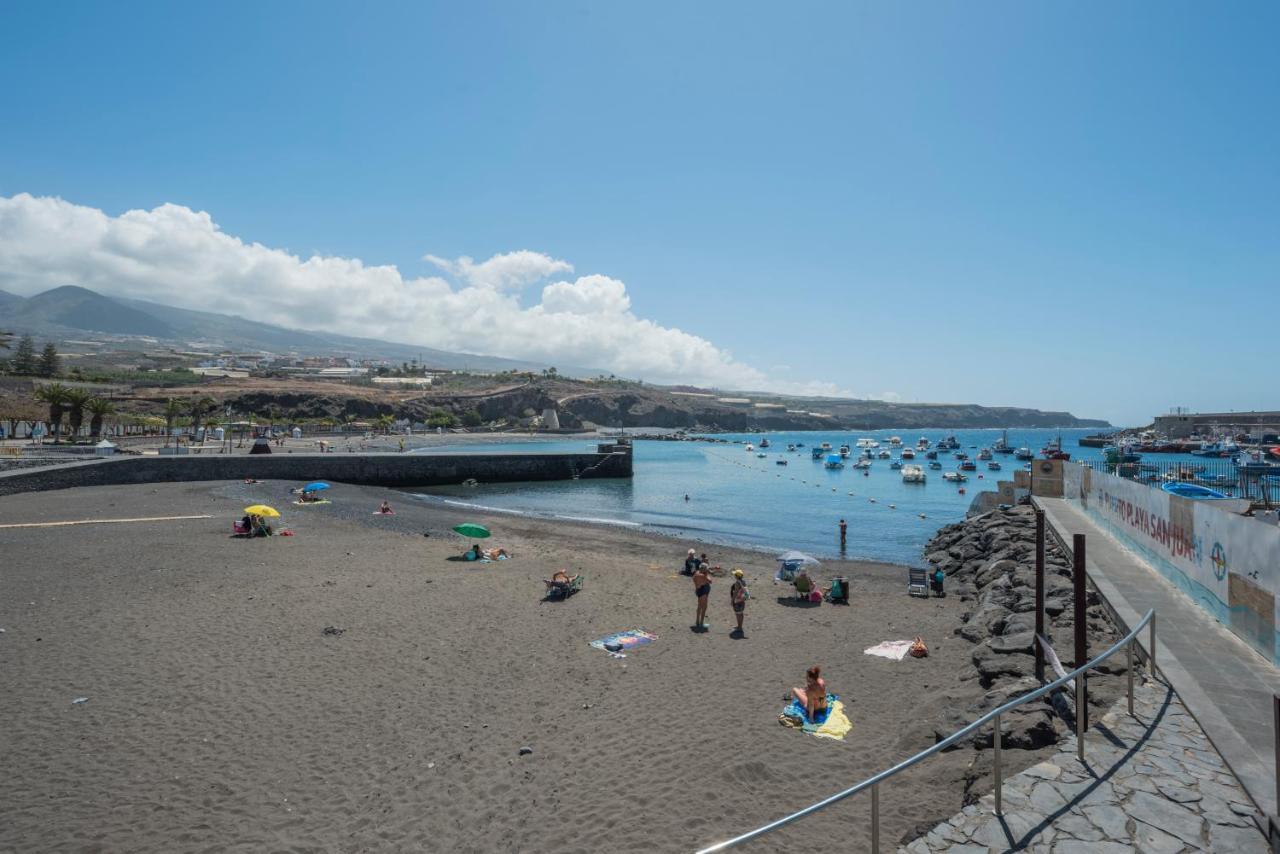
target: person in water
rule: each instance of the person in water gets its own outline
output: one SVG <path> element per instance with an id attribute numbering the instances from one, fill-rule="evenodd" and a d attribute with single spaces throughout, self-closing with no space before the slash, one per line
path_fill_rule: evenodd
<path id="1" fill-rule="evenodd" d="M 744 572 L 740 569 L 736 568 L 731 571 L 734 578 L 730 591 L 731 604 L 736 620 L 736 634 L 743 635 L 743 624 L 747 594 L 747 590 L 744 580 Z"/>
<path id="2" fill-rule="evenodd" d="M 795 698 L 805 709 L 808 720 L 814 721 L 817 715 L 824 713 L 827 708 L 827 686 L 821 676 L 820 666 L 814 665 L 806 671 L 806 684 L 804 688 L 794 687 L 791 692 Z"/>
<path id="3" fill-rule="evenodd" d="M 705 631 L 704 624 L 711 587 L 711 578 L 707 564 L 699 563 L 693 574 L 693 581 L 697 603 L 697 607 L 694 628 L 698 631 Z"/>

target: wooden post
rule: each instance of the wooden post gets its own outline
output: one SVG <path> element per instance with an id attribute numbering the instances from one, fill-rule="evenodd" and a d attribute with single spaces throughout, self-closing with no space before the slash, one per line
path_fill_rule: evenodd
<path id="1" fill-rule="evenodd" d="M 1074 534 L 1073 539 L 1073 548 L 1074 650 L 1074 669 L 1084 665 L 1088 660 L 1086 625 L 1086 604 L 1085 559 L 1086 537 L 1082 534 Z M 1081 722 L 1079 729 L 1081 733 L 1088 727 L 1087 706 L 1087 673 L 1082 673 L 1077 677 L 1080 681 L 1076 714 Z"/>
<path id="2" fill-rule="evenodd" d="M 1045 518 L 1043 509 L 1037 508 L 1035 512 L 1036 524 L 1035 592 L 1035 631 L 1037 640 L 1034 644 L 1035 664 L 1035 675 L 1038 680 L 1044 681 L 1045 656 L 1039 638 L 1045 636 Z"/>

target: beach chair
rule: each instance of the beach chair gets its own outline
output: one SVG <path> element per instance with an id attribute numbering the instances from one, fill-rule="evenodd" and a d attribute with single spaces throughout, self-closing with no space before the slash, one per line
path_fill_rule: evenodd
<path id="1" fill-rule="evenodd" d="M 918 568 L 909 568 L 908 591 L 909 595 L 917 595 L 929 598 L 927 574 L 926 570 Z"/>
<path id="2" fill-rule="evenodd" d="M 811 577 L 806 574 L 802 575 L 797 575 L 794 580 L 795 593 L 797 599 L 808 600 L 814 588 L 814 583 Z"/>
<path id="3" fill-rule="evenodd" d="M 568 582 L 543 579 L 546 589 L 546 597 L 553 599 L 566 599 L 582 589 L 584 578 L 581 574 L 573 576 Z"/>
<path id="4" fill-rule="evenodd" d="M 830 591 L 827 597 L 831 603 L 849 605 L 849 592 L 847 579 L 842 576 L 836 576 L 832 581 Z"/>
<path id="5" fill-rule="evenodd" d="M 242 520 L 233 520 L 233 534 L 240 536 L 248 536 L 252 533 L 249 527 L 243 524 Z"/>

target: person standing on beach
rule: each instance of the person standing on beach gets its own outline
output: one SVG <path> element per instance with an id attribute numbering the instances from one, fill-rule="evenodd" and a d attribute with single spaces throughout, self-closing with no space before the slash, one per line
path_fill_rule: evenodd
<path id="1" fill-rule="evenodd" d="M 696 631 L 705 631 L 705 620 L 711 586 L 711 578 L 707 563 L 700 563 L 695 570 L 692 578 L 695 589 L 695 594 L 697 601 L 697 607 L 694 627 Z"/>
<path id="2" fill-rule="evenodd" d="M 744 580 L 744 572 L 740 569 L 736 568 L 731 571 L 734 579 L 730 592 L 731 604 L 736 618 L 736 628 L 735 633 L 739 636 L 743 636 L 743 624 L 745 608 L 745 603 L 747 596 L 747 590 Z"/>
<path id="3" fill-rule="evenodd" d="M 842 551 L 846 548 L 847 542 L 847 523 L 843 518 L 839 520 L 839 527 L 840 547 Z"/>

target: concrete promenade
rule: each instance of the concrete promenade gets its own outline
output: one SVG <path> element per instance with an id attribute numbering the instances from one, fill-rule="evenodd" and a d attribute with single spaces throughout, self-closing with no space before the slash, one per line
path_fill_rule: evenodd
<path id="1" fill-rule="evenodd" d="M 1085 763 L 1077 761 L 1075 737 L 1062 740 L 1057 754 L 1005 782 L 1001 815 L 995 815 L 991 793 L 898 851 L 904 854 L 972 854 L 1023 850 L 1051 854 L 1126 854 L 1131 851 L 1176 854 L 1204 851 L 1259 854 L 1270 850 L 1257 825 L 1256 809 L 1175 694 L 1162 680 L 1147 680 L 1135 689 L 1135 717 L 1130 717 L 1123 697 L 1085 735 Z"/>
<path id="2" fill-rule="evenodd" d="M 1273 695 L 1280 692 L 1280 672 L 1096 524 L 1076 504 L 1062 499 L 1036 498 L 1036 502 L 1045 509 L 1046 521 L 1069 545 L 1075 533 L 1086 535 L 1086 567 L 1089 578 L 1125 627 L 1136 624 L 1148 609 L 1156 610 L 1156 666 L 1230 768 L 1261 813 L 1276 814 L 1276 782 Z"/>

